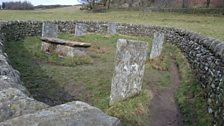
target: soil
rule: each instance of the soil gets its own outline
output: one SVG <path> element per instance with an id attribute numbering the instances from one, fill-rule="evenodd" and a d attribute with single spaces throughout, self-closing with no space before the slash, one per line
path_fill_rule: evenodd
<path id="1" fill-rule="evenodd" d="M 153 90 L 153 95 L 154 95 L 150 105 L 151 116 L 150 117 L 150 126 L 184 126 L 181 113 L 176 102 L 175 95 L 176 91 L 178 88 L 180 84 L 180 78 L 177 66 L 175 62 L 176 61 L 173 61 L 170 67 L 171 79 L 171 85 L 167 88 L 158 90 Z"/>

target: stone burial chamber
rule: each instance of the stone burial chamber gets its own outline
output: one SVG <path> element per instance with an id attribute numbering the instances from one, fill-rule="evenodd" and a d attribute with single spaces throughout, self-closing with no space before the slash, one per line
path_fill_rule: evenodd
<path id="1" fill-rule="evenodd" d="M 58 125 L 62 125 L 71 126 L 76 124 L 82 126 L 116 126 L 121 125 L 118 119 L 105 114 L 100 110 L 85 103 L 76 101 L 69 103 L 53 107 L 50 107 L 43 103 L 37 101 L 31 97 L 29 93 L 23 85 L 19 78 L 20 76 L 18 71 L 14 70 L 8 62 L 7 56 L 4 52 L 4 43 L 13 40 L 20 40 L 27 36 L 41 36 L 42 32 L 42 27 L 43 21 L 8 21 L 0 23 L 0 69 L 0 126 L 15 126 L 23 122 L 22 125 L 26 126 L 35 125 L 41 125 L 39 126 L 47 125 L 51 126 L 56 125 L 54 121 L 58 122 Z M 165 40 L 164 42 L 171 43 L 179 48 L 188 61 L 202 89 L 204 95 L 207 100 L 208 112 L 211 115 L 214 126 L 222 126 L 224 123 L 223 115 L 224 115 L 224 69 L 224 42 L 215 38 L 203 35 L 190 31 L 171 27 L 167 27 L 121 23 L 116 23 L 116 33 L 118 34 L 138 36 L 148 36 L 153 37 L 154 33 L 157 32 L 164 34 Z M 76 24 L 81 23 L 87 25 L 87 32 L 104 33 L 108 33 L 109 22 L 78 21 L 48 21 L 58 26 L 58 32 L 65 32 L 74 33 Z M 118 67 L 123 64 L 117 60 L 116 63 L 117 69 L 121 68 L 124 70 L 115 70 L 115 74 L 121 74 L 121 78 L 114 76 L 114 83 L 117 79 L 117 87 L 119 87 L 120 81 L 126 75 L 123 67 Z M 121 55 L 128 54 L 130 50 L 125 50 L 121 51 Z M 126 61 L 124 57 L 116 58 Z M 118 95 L 125 95 L 118 91 Z M 131 68 L 128 64 L 127 68 Z M 82 123 L 78 120 L 82 119 Z M 5 93 L 11 94 L 9 96 Z M 115 86 L 115 92 L 116 90 L 116 84 Z M 130 70 L 135 70 L 134 68 Z"/>
<path id="2" fill-rule="evenodd" d="M 87 52 L 87 48 L 88 48 L 92 45 L 89 43 L 84 43 L 72 41 L 70 41 L 56 38 L 58 37 L 59 30 L 58 32 L 58 25 L 54 23 L 48 22 L 44 22 L 42 28 L 42 36 L 41 40 L 42 42 L 41 46 L 41 50 L 48 53 L 53 53 L 58 54 L 58 55 L 63 57 L 66 56 L 70 57 L 81 56 L 85 56 Z"/>
<path id="3" fill-rule="evenodd" d="M 92 45 L 89 43 L 83 43 L 79 42 L 71 41 L 55 38 L 51 38 L 43 37 L 45 38 L 41 38 L 42 44 L 41 50 L 43 50 L 45 52 L 58 54 L 60 56 L 67 56 L 71 57 L 80 56 L 85 56 L 87 52 L 87 48 L 88 48 Z"/>
<path id="4" fill-rule="evenodd" d="M 62 126 L 121 126 L 121 122 L 117 118 L 107 115 L 99 109 L 95 107 L 91 106 L 86 103 L 79 101 L 75 101 L 51 107 L 44 103 L 38 101 L 32 98 L 28 90 L 24 87 L 20 78 L 20 73 L 11 66 L 8 62 L 7 54 L 3 50 L 5 42 L 12 40 L 18 40 L 30 35 L 41 36 L 42 23 L 40 22 L 33 23 L 23 22 L 24 23 L 18 22 L 7 22 L 0 25 L 0 126 Z M 80 46 L 85 48 L 90 46 L 89 44 L 81 43 L 77 43 L 66 41 L 61 41 L 56 39 L 55 41 L 58 43 L 71 46 L 72 47 Z M 42 40 L 51 41 L 48 39 L 44 39 Z M 14 37 L 19 35 L 19 38 Z"/>

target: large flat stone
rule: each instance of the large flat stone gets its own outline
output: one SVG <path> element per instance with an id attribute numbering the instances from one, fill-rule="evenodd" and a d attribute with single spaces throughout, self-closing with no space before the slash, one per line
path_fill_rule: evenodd
<path id="1" fill-rule="evenodd" d="M 120 122 L 117 118 L 109 116 L 105 114 L 100 110 L 85 103 L 78 101 L 74 101 L 76 102 L 72 102 L 49 108 L 36 112 L 37 113 L 28 114 L 8 120 L 4 122 L 0 123 L 0 126 L 121 126 Z"/>

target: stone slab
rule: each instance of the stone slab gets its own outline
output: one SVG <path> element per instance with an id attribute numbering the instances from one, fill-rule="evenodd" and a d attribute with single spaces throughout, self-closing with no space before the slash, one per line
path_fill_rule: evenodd
<path id="1" fill-rule="evenodd" d="M 112 105 L 120 101 L 124 100 L 128 98 L 136 95 L 140 93 L 142 86 L 142 81 L 144 74 L 145 63 L 147 55 L 147 48 L 148 44 L 145 42 L 136 41 L 132 40 L 120 39 L 117 42 L 116 62 L 115 63 L 115 72 L 113 76 L 111 88 L 110 105 Z"/>
<path id="2" fill-rule="evenodd" d="M 108 26 L 107 32 L 112 35 L 116 34 L 117 33 L 116 29 L 117 27 L 116 23 L 109 23 Z"/>
<path id="3" fill-rule="evenodd" d="M 76 23 L 75 30 L 75 36 L 84 36 L 87 32 L 87 25 L 83 23 Z"/>
<path id="4" fill-rule="evenodd" d="M 154 32 L 154 37 L 152 46 L 150 55 L 150 59 L 153 59 L 160 56 L 162 51 L 164 41 L 165 37 L 163 33 L 156 32 L 155 34 Z"/>
<path id="5" fill-rule="evenodd" d="M 83 102 L 78 101 L 74 101 L 66 104 L 64 104 L 46 109 L 39 111 L 35 112 L 37 113 L 28 114 L 12 119 L 8 120 L 4 122 L 0 123 L 1 126 L 52 126 L 121 126 L 120 122 L 117 118 L 113 117 L 107 115 L 97 108 L 91 106 Z"/>
<path id="6" fill-rule="evenodd" d="M 57 38 L 58 36 L 59 30 L 58 29 L 58 25 L 54 23 L 48 22 L 44 22 L 42 25 L 42 37 L 46 37 Z"/>

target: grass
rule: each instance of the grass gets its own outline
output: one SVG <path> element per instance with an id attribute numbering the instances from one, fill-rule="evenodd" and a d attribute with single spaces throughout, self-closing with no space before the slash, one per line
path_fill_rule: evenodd
<path id="1" fill-rule="evenodd" d="M 170 84 L 170 77 L 169 68 L 172 61 L 171 58 L 176 57 L 184 67 L 180 67 L 185 71 L 190 68 L 185 67 L 186 61 L 181 59 L 182 56 L 177 48 L 168 44 L 164 44 L 164 49 L 160 58 L 153 60 L 147 60 L 145 68 L 145 75 L 143 81 L 143 90 L 140 95 L 119 103 L 113 106 L 109 106 L 109 99 L 111 82 L 114 70 L 114 62 L 116 47 L 116 41 L 120 38 L 124 38 L 145 41 L 149 43 L 149 47 L 151 47 L 151 38 L 147 37 L 137 37 L 121 35 L 110 35 L 88 34 L 85 36 L 79 37 L 75 37 L 72 34 L 64 33 L 59 36 L 59 38 L 84 42 L 88 42 L 92 44 L 91 48 L 88 49 L 88 60 L 81 58 L 60 58 L 55 54 L 50 55 L 43 53 L 40 49 L 41 43 L 39 37 L 28 37 L 20 41 L 13 41 L 6 43 L 6 51 L 9 56 L 10 61 L 13 66 L 21 72 L 21 77 L 24 84 L 29 90 L 34 97 L 36 99 L 51 105 L 61 104 L 70 101 L 77 100 L 84 101 L 103 110 L 105 112 L 110 115 L 118 117 L 122 122 L 124 126 L 147 126 L 149 123 L 149 119 L 150 113 L 149 106 L 152 95 L 151 89 L 159 89 L 168 87 Z M 177 96 L 178 102 L 182 107 L 188 118 L 186 122 L 189 123 L 193 117 L 188 115 L 194 110 L 188 109 L 189 103 L 187 98 L 188 94 L 187 91 L 193 88 L 184 86 L 189 83 L 184 83 Z M 197 115 L 205 114 L 201 112 L 205 106 L 202 107 L 197 104 Z M 192 76 L 182 77 L 184 82 L 192 78 L 190 77 Z M 206 120 L 198 123 L 199 124 L 205 124 Z M 190 73 L 186 75 L 192 75 Z"/>
<path id="2" fill-rule="evenodd" d="M 175 13 L 171 13 L 149 12 L 138 11 L 122 10 L 110 10 L 106 13 L 92 13 L 84 11 L 80 11 L 77 7 L 65 7 L 67 8 L 48 9 L 40 10 L 42 9 L 26 11 L 10 10 L 0 10 L 0 20 L 90 20 L 97 21 L 95 20 L 106 21 L 121 22 L 125 23 L 144 24 L 158 25 L 167 26 L 171 26 L 180 28 L 184 28 L 190 30 L 198 32 L 224 40 L 224 35 L 223 37 L 224 29 L 224 16 L 202 15 L 191 14 Z"/>
<path id="3" fill-rule="evenodd" d="M 186 126 L 211 126 L 212 124 L 212 120 L 211 115 L 208 114 L 207 109 L 207 101 L 205 97 L 204 98 L 204 93 L 201 88 L 199 83 L 194 75 L 194 73 L 191 69 L 187 61 L 182 55 L 180 51 L 178 51 L 175 55 L 177 63 L 178 63 L 180 75 L 181 75 L 181 85 L 176 94 L 177 101 L 183 114 L 184 118 L 184 122 Z"/>

